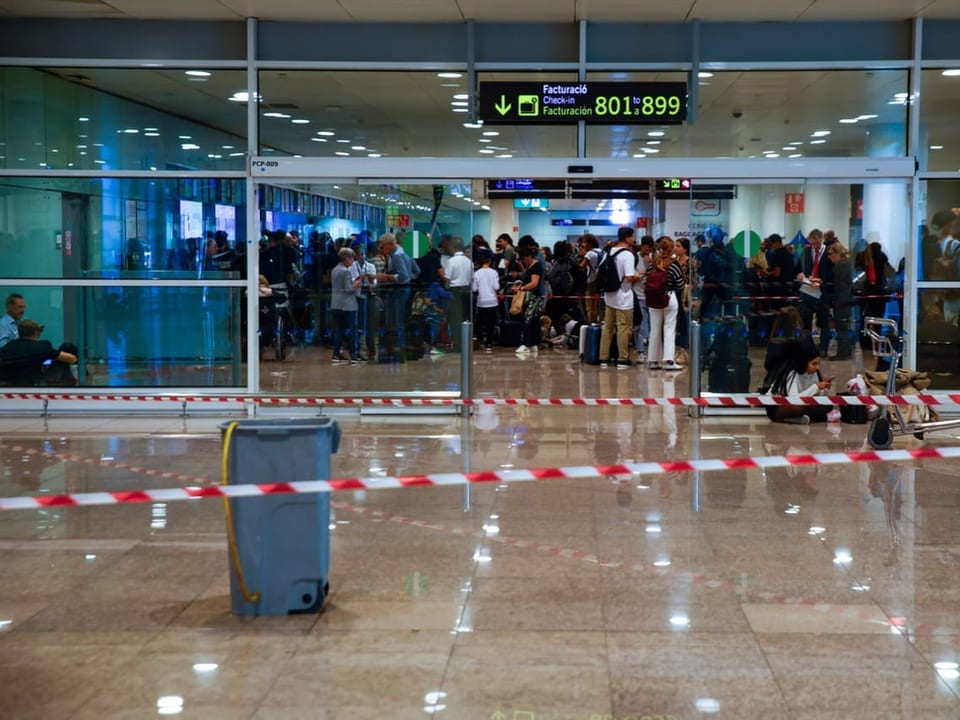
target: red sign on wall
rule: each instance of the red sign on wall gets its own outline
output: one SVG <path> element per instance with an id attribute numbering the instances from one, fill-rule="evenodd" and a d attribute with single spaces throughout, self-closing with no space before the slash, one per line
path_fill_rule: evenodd
<path id="1" fill-rule="evenodd" d="M 790 214 L 800 214 L 804 212 L 804 193 L 785 193 L 785 213 Z"/>
<path id="2" fill-rule="evenodd" d="M 637 229 L 647 229 L 649 221 L 647 217 L 638 217 L 636 223 Z"/>
<path id="3" fill-rule="evenodd" d="M 388 214 L 386 218 L 388 226 L 403 228 L 409 228 L 411 219 L 409 214 Z"/>

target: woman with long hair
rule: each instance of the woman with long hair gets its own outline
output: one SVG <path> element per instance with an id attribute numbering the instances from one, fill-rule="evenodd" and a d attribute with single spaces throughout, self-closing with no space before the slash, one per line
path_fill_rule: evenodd
<path id="1" fill-rule="evenodd" d="M 820 356 L 817 348 L 811 341 L 802 341 L 794 344 L 787 343 L 780 354 L 780 362 L 773 372 L 771 385 L 766 394 L 776 396 L 803 397 L 828 394 L 832 387 L 833 377 L 823 377 L 820 372 Z M 813 422 L 825 422 L 832 406 L 809 405 L 778 405 L 765 407 L 768 417 L 775 422 L 806 424 Z"/>

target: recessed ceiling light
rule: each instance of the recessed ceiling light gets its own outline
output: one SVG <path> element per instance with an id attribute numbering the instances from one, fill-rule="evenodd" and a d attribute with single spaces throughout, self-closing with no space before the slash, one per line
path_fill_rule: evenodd
<path id="1" fill-rule="evenodd" d="M 297 118 L 291 120 L 292 125 L 293 124 L 308 124 L 311 122 L 307 119 Z"/>
<path id="2" fill-rule="evenodd" d="M 825 144 L 827 140 L 818 139 L 820 140 L 814 140 L 810 141 L 811 146 L 812 145 L 821 144 Z"/>
<path id="3" fill-rule="evenodd" d="M 458 93 L 453 96 L 454 101 L 455 100 L 469 100 L 469 95 L 465 93 Z"/>
<path id="4" fill-rule="evenodd" d="M 647 136 L 650 137 L 662 137 L 666 134 L 665 133 L 664 131 L 657 130 L 647 131 Z"/>
<path id="5" fill-rule="evenodd" d="M 651 154 L 658 153 L 661 151 L 657 148 L 653 147 L 644 147 L 640 149 L 645 153 Z"/>
<path id="6" fill-rule="evenodd" d="M 367 150 L 366 146 L 358 145 L 353 145 L 355 146 L 351 146 L 351 149 L 355 151 L 363 151 Z"/>
<path id="7" fill-rule="evenodd" d="M 802 157 L 802 153 L 793 153 L 789 155 L 789 158 L 798 158 Z"/>
<path id="8" fill-rule="evenodd" d="M 379 158 L 383 156 L 379 153 L 369 153 L 368 156 L 370 158 Z"/>
<path id="9" fill-rule="evenodd" d="M 335 154 L 338 156 L 349 156 L 349 154 L 348 152 L 338 151 Z"/>
<path id="10" fill-rule="evenodd" d="M 483 143 L 491 143 L 492 141 L 491 139 L 487 138 L 480 138 L 479 137 L 478 142 Z"/>
<path id="11" fill-rule="evenodd" d="M 495 157 L 502 158 L 512 158 L 513 156 L 514 155 L 510 154 L 506 153 L 508 154 L 500 154 Z"/>
<path id="12" fill-rule="evenodd" d="M 638 154 L 633 154 L 633 158 L 645 158 L 647 154 L 643 153 L 636 153 Z"/>
<path id="13" fill-rule="evenodd" d="M 146 132 L 143 134 L 147 137 L 157 137 L 161 136 L 159 132 Z"/>
<path id="14" fill-rule="evenodd" d="M 192 138 L 192 136 L 186 135 L 180 135 L 179 134 L 178 139 L 185 140 L 193 139 Z"/>
<path id="15" fill-rule="evenodd" d="M 455 107 L 469 107 L 469 103 L 466 101 L 456 100 L 452 100 L 451 105 Z"/>
<path id="16" fill-rule="evenodd" d="M 647 140 L 647 145 L 655 146 L 656 145 L 662 144 L 662 141 L 658 140 Z"/>
<path id="17" fill-rule="evenodd" d="M 766 153 L 765 156 L 767 158 L 779 158 L 780 156 L 778 153 L 774 152 L 769 152 L 771 153 Z"/>
<path id="18" fill-rule="evenodd" d="M 929 148 L 931 150 L 939 150 L 943 149 L 944 146 L 940 145 L 930 145 Z"/>
<path id="19" fill-rule="evenodd" d="M 492 154 L 496 151 L 495 150 L 488 148 L 480 148 L 478 152 L 485 154 Z"/>
<path id="20" fill-rule="evenodd" d="M 87 122 L 89 121 L 89 117 L 86 117 L 82 116 L 78 118 L 79 123 L 80 122 Z"/>
<path id="21" fill-rule="evenodd" d="M 461 113 L 465 113 L 469 112 L 469 108 L 461 107 L 455 107 L 451 109 L 454 112 Z"/>
<path id="22" fill-rule="evenodd" d="M 499 131 L 486 131 L 482 134 L 487 137 L 495 137 L 500 135 Z"/>
<path id="23" fill-rule="evenodd" d="M 874 119 L 878 117 L 876 114 L 865 114 L 863 115 L 859 115 L 857 118 L 858 121 L 868 120 L 870 119 Z"/>
<path id="24" fill-rule="evenodd" d="M 186 70 L 185 74 L 192 77 L 203 77 L 201 78 L 209 77 L 213 74 L 209 71 L 199 70 Z"/>
<path id="25" fill-rule="evenodd" d="M 316 135 L 330 137 L 335 135 L 335 132 L 327 130 L 323 130 L 321 131 L 317 131 Z"/>
<path id="26" fill-rule="evenodd" d="M 843 118 L 839 120 L 840 125 L 841 124 L 854 124 L 858 122 L 858 118 Z"/>
<path id="27" fill-rule="evenodd" d="M 701 71 L 699 72 L 698 73 L 698 78 L 710 78 L 714 76 L 713 72 Z"/>
<path id="28" fill-rule="evenodd" d="M 347 139 L 341 139 L 343 138 L 335 140 L 337 143 L 344 144 L 350 143 L 351 141 Z"/>
<path id="29" fill-rule="evenodd" d="M 482 122 L 464 122 L 463 125 L 464 128 L 473 129 L 478 129 L 483 127 Z"/>
<path id="30" fill-rule="evenodd" d="M 462 77 L 462 73 L 452 72 L 442 72 L 437 74 L 437 77 L 447 79 L 456 79 Z"/>
<path id="31" fill-rule="evenodd" d="M 440 85 L 440 87 L 459 88 L 460 88 L 460 84 L 458 83 L 445 83 Z"/>
<path id="32" fill-rule="evenodd" d="M 249 95 L 247 91 L 236 91 L 229 99 L 229 101 L 236 102 L 247 102 L 249 99 Z M 262 98 L 258 95 L 256 99 L 257 99 L 258 103 Z"/>
<path id="33" fill-rule="evenodd" d="M 329 141 L 325 138 L 318 137 L 314 137 L 310 140 L 317 142 L 327 142 Z"/>
<path id="34" fill-rule="evenodd" d="M 942 76 L 951 77 L 960 76 L 960 69 L 947 69 L 942 71 Z"/>

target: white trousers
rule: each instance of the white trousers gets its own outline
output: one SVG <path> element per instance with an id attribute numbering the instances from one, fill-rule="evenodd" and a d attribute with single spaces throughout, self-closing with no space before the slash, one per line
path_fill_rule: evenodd
<path id="1" fill-rule="evenodd" d="M 667 362 L 675 360 L 676 328 L 678 313 L 678 304 L 676 293 L 670 291 L 668 307 L 663 309 L 648 308 L 650 316 L 650 332 L 647 353 L 647 362 Z"/>

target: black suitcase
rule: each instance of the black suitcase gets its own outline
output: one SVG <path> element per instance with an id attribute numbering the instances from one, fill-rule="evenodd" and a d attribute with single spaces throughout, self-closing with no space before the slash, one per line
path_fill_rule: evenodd
<path id="1" fill-rule="evenodd" d="M 713 339 L 708 352 L 708 392 L 724 394 L 751 392 L 750 381 L 751 362 L 749 358 L 749 342 L 747 336 L 746 327 L 742 318 L 727 318 L 717 323 L 713 335 Z"/>
<path id="2" fill-rule="evenodd" d="M 498 328 L 499 332 L 499 344 L 503 347 L 507 347 L 518 348 L 522 343 L 522 339 L 523 323 L 519 321 L 509 320 L 500 321 Z"/>
<path id="3" fill-rule="evenodd" d="M 582 348 L 581 355 L 581 362 L 593 365 L 600 365 L 600 341 L 602 333 L 602 325 L 596 324 L 594 325 L 582 325 L 580 331 L 581 338 L 580 347 Z M 614 333 L 611 344 L 609 361 L 614 362 L 618 360 L 618 347 L 616 334 Z"/>

